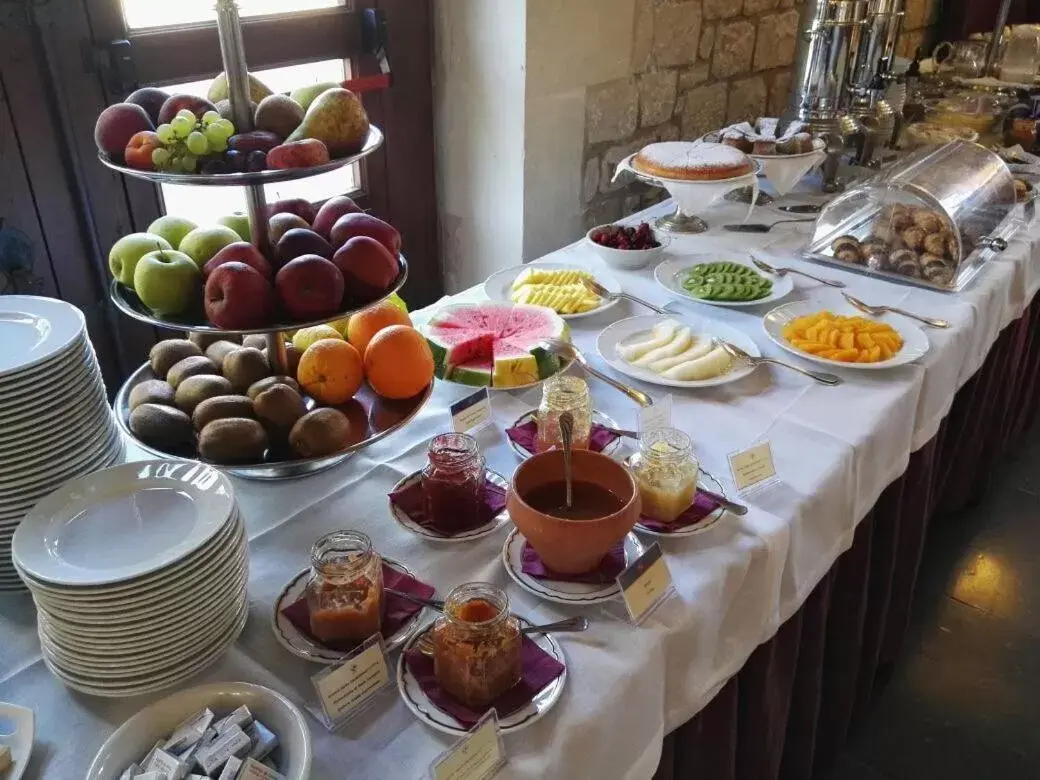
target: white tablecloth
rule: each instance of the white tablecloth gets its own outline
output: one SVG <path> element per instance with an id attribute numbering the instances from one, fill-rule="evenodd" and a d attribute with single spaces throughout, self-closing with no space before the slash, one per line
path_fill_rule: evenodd
<path id="1" fill-rule="evenodd" d="M 591 609 L 592 627 L 586 634 L 563 636 L 569 669 L 568 687 L 555 711 L 531 728 L 505 739 L 510 761 L 501 778 L 649 778 L 656 768 L 664 735 L 693 716 L 798 607 L 851 541 L 856 524 L 905 467 L 910 454 L 934 435 L 959 386 L 979 367 L 1001 329 L 1019 316 L 1040 285 L 1037 230 L 1023 235 L 962 294 L 945 295 L 800 262 L 784 255 L 806 241 L 801 224 L 760 236 L 737 236 L 720 232 L 675 239 L 668 254 L 764 245 L 783 262 L 846 281 L 854 294 L 870 302 L 896 304 L 953 322 L 950 331 L 928 330 L 932 350 L 917 364 L 884 372 L 837 371 L 847 380 L 838 388 L 823 387 L 783 369 L 764 368 L 735 384 L 674 395 L 673 422 L 693 435 L 701 462 L 732 491 L 725 456 L 765 438 L 771 442 L 782 484 L 751 497 L 751 510 L 743 519 L 729 516 L 706 533 L 662 544 L 678 590 L 639 630 L 625 623 L 620 603 Z M 386 491 L 401 477 L 423 466 L 427 439 L 448 428 L 447 405 L 468 392 L 439 382 L 432 400 L 410 426 L 329 472 L 290 483 L 235 482 L 251 538 L 250 620 L 235 648 L 194 682 L 246 679 L 279 689 L 307 708 L 316 706 L 309 677 L 320 669 L 283 651 L 269 627 L 274 598 L 285 582 L 307 565 L 310 543 L 330 529 L 358 528 L 371 535 L 380 552 L 407 563 L 443 594 L 462 581 L 487 580 L 507 587 L 516 610 L 535 619 L 555 619 L 572 611 L 537 599 L 511 584 L 498 559 L 505 531 L 466 545 L 432 545 L 398 527 L 387 513 Z M 40 660 L 33 607 L 27 597 L 0 597 L 0 699 L 32 707 L 37 713 L 37 742 L 28 778 L 79 778 L 107 734 L 155 696 L 117 702 L 75 694 L 52 678 Z M 429 762 L 452 741 L 418 724 L 394 693 L 386 693 L 365 716 L 334 735 L 312 720 L 315 779 L 392 780 L 424 777 Z M 499 427 L 479 434 L 491 467 L 508 476 L 518 463 L 500 429 L 537 403 L 537 392 L 517 396 L 495 392 L 492 399 Z M 749 334 L 767 355 L 794 359 L 764 337 L 760 308 L 736 311 L 674 301 L 677 314 L 694 307 Z M 603 314 L 572 322 L 575 342 L 603 369 L 594 347 L 596 335 L 608 322 L 639 311 L 623 302 Z M 626 398 L 593 381 L 595 405 L 626 427 L 636 427 L 635 408 Z M 672 300 L 647 272 L 614 272 L 627 290 L 660 304 Z M 833 292 L 796 277 L 793 297 L 823 306 L 835 301 Z M 599 260 L 578 243 L 553 254 L 550 259 L 595 265 Z M 708 215 L 713 225 L 740 220 L 739 208 L 729 205 Z M 452 300 L 481 300 L 483 291 L 473 288 Z M 661 204 L 638 218 L 652 218 L 671 207 Z M 663 388 L 646 385 L 641 389 L 660 397 Z"/>

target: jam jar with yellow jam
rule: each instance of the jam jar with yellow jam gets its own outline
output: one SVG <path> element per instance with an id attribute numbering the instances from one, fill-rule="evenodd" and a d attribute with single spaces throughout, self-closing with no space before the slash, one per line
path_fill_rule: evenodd
<path id="1" fill-rule="evenodd" d="M 518 623 L 510 614 L 508 597 L 502 589 L 488 583 L 474 582 L 457 586 L 447 596 L 443 614 L 433 627 L 434 665 L 436 680 L 445 691 L 468 706 L 476 708 L 488 706 L 499 696 L 514 687 L 521 679 L 521 636 Z"/>
<path id="2" fill-rule="evenodd" d="M 693 503 L 696 494 L 699 469 L 690 438 L 683 432 L 671 427 L 645 432 L 641 437 L 640 451 L 628 461 L 642 496 L 642 515 L 663 522 L 673 522 Z"/>
<path id="3" fill-rule="evenodd" d="M 331 646 L 340 646 L 360 643 L 380 632 L 384 600 L 381 556 L 372 549 L 371 539 L 363 533 L 352 531 L 337 531 L 323 536 L 312 546 L 311 557 L 312 572 L 306 592 L 311 632 L 318 640 Z"/>

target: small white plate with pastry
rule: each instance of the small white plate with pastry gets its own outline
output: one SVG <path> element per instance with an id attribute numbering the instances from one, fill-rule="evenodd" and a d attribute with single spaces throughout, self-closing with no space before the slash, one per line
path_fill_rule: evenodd
<path id="1" fill-rule="evenodd" d="M 622 288 L 617 279 L 604 270 L 598 269 L 594 271 L 576 264 L 546 262 L 548 263 L 532 263 L 510 267 L 492 274 L 484 283 L 484 292 L 490 300 L 511 303 L 541 305 L 552 309 L 565 319 L 574 319 L 600 313 L 616 303 L 617 299 L 604 299 L 586 289 L 580 280 L 583 276 L 595 280 L 613 294 L 621 293 Z"/>

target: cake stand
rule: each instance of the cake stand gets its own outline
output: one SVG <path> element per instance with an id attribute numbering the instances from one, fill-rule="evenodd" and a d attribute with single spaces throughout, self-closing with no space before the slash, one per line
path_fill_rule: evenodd
<path id="1" fill-rule="evenodd" d="M 259 479 L 283 479 L 317 472 L 335 466 L 359 450 L 385 437 L 411 420 L 430 398 L 433 382 L 423 392 L 406 401 L 389 401 L 376 397 L 365 385 L 353 401 L 339 407 L 363 434 L 342 451 L 318 458 L 295 459 L 288 453 L 269 452 L 265 462 L 224 468 L 239 477 Z M 221 174 L 183 173 L 138 170 L 120 165 L 99 153 L 100 163 L 124 175 L 153 182 L 205 186 L 232 186 L 245 188 L 252 241 L 269 260 L 275 256 L 267 233 L 269 225 L 264 184 L 313 177 L 361 160 L 381 147 L 384 136 L 378 127 L 371 126 L 366 140 L 359 152 L 319 166 Z M 228 330 L 211 326 L 200 311 L 169 319 L 157 316 L 145 307 L 131 289 L 113 280 L 110 287 L 110 298 L 117 308 L 128 316 L 160 328 L 234 335 L 257 332 L 266 336 L 268 359 L 274 374 L 288 374 L 285 332 L 343 318 L 385 299 L 402 287 L 408 276 L 407 261 L 401 256 L 395 282 L 378 298 L 343 309 L 330 316 L 308 322 L 275 323 L 263 328 Z M 216 0 L 217 28 L 234 124 L 237 133 L 249 132 L 255 127 L 250 107 L 248 77 L 237 0 Z M 143 449 L 157 456 L 178 459 L 200 459 L 195 451 L 165 452 L 140 441 L 129 429 L 129 393 L 139 382 L 154 378 L 147 363 L 132 374 L 119 390 L 114 405 L 117 421 L 126 435 Z"/>

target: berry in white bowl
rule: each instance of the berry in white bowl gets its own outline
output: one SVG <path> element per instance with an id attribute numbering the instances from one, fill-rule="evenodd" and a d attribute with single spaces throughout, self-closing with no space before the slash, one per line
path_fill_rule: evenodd
<path id="1" fill-rule="evenodd" d="M 648 223 L 644 222 L 635 227 L 610 224 L 594 227 L 586 234 L 586 243 L 611 267 L 629 270 L 637 270 L 645 267 L 659 258 L 664 249 L 670 242 L 669 237 L 656 235 Z"/>

